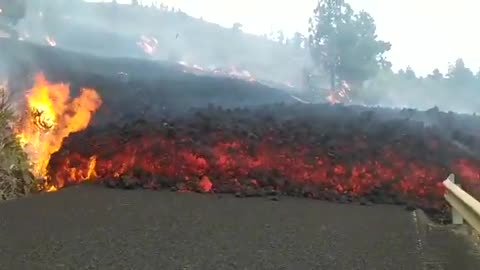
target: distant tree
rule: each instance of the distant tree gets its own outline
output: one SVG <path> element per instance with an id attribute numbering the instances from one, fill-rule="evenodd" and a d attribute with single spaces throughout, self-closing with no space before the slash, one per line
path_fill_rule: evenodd
<path id="1" fill-rule="evenodd" d="M 232 29 L 233 31 L 237 32 L 241 32 L 242 30 L 243 25 L 240 23 L 237 22 L 233 24 Z"/>
<path id="2" fill-rule="evenodd" d="M 475 99 L 480 86 L 478 81 L 473 73 L 469 68 L 465 66 L 463 59 L 457 59 L 454 64 L 450 64 L 446 75 L 445 84 L 446 89 L 448 89 L 449 95 L 455 96 L 456 98 L 460 98 L 468 100 Z M 469 101 L 464 104 L 470 103 Z"/>
<path id="3" fill-rule="evenodd" d="M 139 4 L 139 0 L 132 0 L 132 5 L 135 6 L 139 6 L 140 2 Z"/>
<path id="4" fill-rule="evenodd" d="M 475 75 L 475 79 L 478 81 L 480 81 L 480 68 Z"/>
<path id="5" fill-rule="evenodd" d="M 433 70 L 431 74 L 427 75 L 428 80 L 429 79 L 436 80 L 440 80 L 444 78 L 443 74 L 440 72 L 438 68 L 437 68 Z"/>
<path id="6" fill-rule="evenodd" d="M 341 0 L 320 0 L 314 11 L 314 16 L 310 20 L 310 29 L 309 44 L 313 60 L 317 66 L 321 66 L 330 75 L 330 87 L 334 89 L 339 81 L 344 80 L 350 84 L 358 87 L 366 80 L 374 76 L 383 67 L 389 64 L 383 55 L 386 52 L 391 49 L 391 44 L 377 39 L 375 22 L 371 16 L 366 12 L 362 11 L 358 13 L 354 12 L 350 5 Z"/>
<path id="7" fill-rule="evenodd" d="M 277 34 L 277 40 L 278 42 L 283 44 L 284 42 L 285 44 L 286 39 L 284 34 L 283 31 L 278 31 Z"/>
<path id="8" fill-rule="evenodd" d="M 403 74 L 404 79 L 408 80 L 412 80 L 412 81 L 417 79 L 417 78 L 416 74 L 411 66 L 408 66 Z"/>
<path id="9" fill-rule="evenodd" d="M 305 39 L 305 38 L 301 33 L 297 32 L 295 32 L 293 36 L 289 41 L 289 42 L 292 46 L 297 48 L 301 48 L 304 43 Z"/>
<path id="10" fill-rule="evenodd" d="M 450 82 L 458 86 L 467 86 L 467 85 L 472 83 L 475 79 L 475 77 L 473 73 L 470 69 L 466 67 L 464 62 L 463 59 L 459 58 L 460 59 L 457 59 L 454 65 L 450 65 L 447 75 L 446 75 Z"/>
<path id="11" fill-rule="evenodd" d="M 275 32 L 272 30 L 267 34 L 267 38 L 271 40 L 276 40 L 277 36 L 276 38 L 276 32 Z"/>

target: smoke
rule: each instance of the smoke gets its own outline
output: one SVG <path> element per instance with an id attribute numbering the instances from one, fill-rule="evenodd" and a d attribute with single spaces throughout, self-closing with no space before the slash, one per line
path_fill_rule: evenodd
<path id="1" fill-rule="evenodd" d="M 467 114 L 478 113 L 480 110 L 480 104 L 477 100 L 475 93 L 472 89 L 465 89 L 459 86 L 449 85 L 444 81 L 437 81 L 427 78 L 417 78 L 410 80 L 406 80 L 402 78 L 397 74 L 390 73 L 388 78 L 382 81 L 381 77 L 386 75 L 381 74 L 376 78 L 364 85 L 363 89 L 359 94 L 363 100 L 367 100 L 366 105 L 374 104 L 385 107 L 400 108 L 415 108 L 421 110 L 427 110 L 435 107 L 442 111 L 446 112 L 450 111 Z"/>
<path id="2" fill-rule="evenodd" d="M 287 103 L 299 102 L 287 92 L 265 86 L 256 82 L 235 79 L 227 77 L 200 76 L 184 71 L 180 65 L 173 65 L 162 62 L 147 61 L 140 59 L 114 58 L 103 58 L 86 54 L 74 53 L 58 48 L 34 45 L 29 43 L 12 40 L 5 40 L 0 43 L 0 59 L 9 80 L 9 87 L 19 98 L 23 97 L 23 91 L 31 87 L 33 76 L 39 72 L 44 73 L 49 81 L 54 83 L 63 82 L 70 84 L 72 96 L 76 96 L 81 88 L 89 88 L 96 89 L 104 103 L 95 116 L 103 121 L 93 123 L 104 124 L 111 122 L 131 121 L 137 119 L 161 119 L 171 113 L 180 113 L 196 107 L 219 106 L 226 108 L 250 107 L 264 104 Z"/>
<path id="3" fill-rule="evenodd" d="M 20 37 L 26 41 L 48 46 L 54 45 L 58 48 L 105 58 L 127 58 L 178 63 L 183 62 L 202 67 L 206 70 L 232 70 L 248 71 L 258 82 L 290 91 L 302 88 L 304 79 L 303 68 L 312 64 L 308 51 L 271 41 L 261 37 L 221 27 L 212 23 L 190 17 L 180 11 L 165 7 L 135 7 L 128 5 L 105 3 L 87 3 L 79 0 L 75 1 L 59 0 L 55 1 L 29 1 L 27 16 L 18 26 Z M 423 90 L 421 85 L 397 84 L 393 78 L 380 79 L 375 78 L 373 83 L 367 82 L 361 91 L 355 94 L 358 99 L 357 104 L 402 108 L 414 108 L 425 110 L 437 106 L 440 110 L 467 113 L 478 112 L 480 105 L 470 93 L 458 93 L 458 98 L 447 89 L 439 89 L 434 92 Z M 129 70 L 117 69 L 107 76 L 117 76 L 120 72 L 134 77 L 139 74 L 143 77 L 155 77 L 157 71 L 148 64 L 142 63 Z M 86 65 L 80 60 L 75 65 L 78 69 L 87 70 L 100 75 L 106 71 Z M 301 100 L 312 100 L 296 94 Z M 18 55 L 23 60 L 28 56 Z M 315 101 L 325 102 L 324 98 Z M 209 97 L 218 102 L 214 97 Z"/>
<path id="4" fill-rule="evenodd" d="M 229 69 L 234 68 L 247 71 L 259 80 L 300 87 L 302 77 L 301 68 L 306 57 L 306 53 L 263 38 L 226 28 L 198 19 L 193 18 L 182 12 L 165 6 L 147 7 L 107 3 L 89 3 L 81 1 L 58 1 L 37 1 L 29 5 L 27 16 L 19 25 L 20 33 L 24 40 L 44 45 L 51 45 L 47 39 L 53 40 L 57 47 L 78 52 L 104 57 L 140 58 L 156 61 L 185 62 L 212 69 Z"/>

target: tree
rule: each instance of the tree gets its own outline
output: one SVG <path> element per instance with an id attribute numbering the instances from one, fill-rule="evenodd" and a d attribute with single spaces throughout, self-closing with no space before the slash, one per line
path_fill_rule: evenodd
<path id="1" fill-rule="evenodd" d="M 473 73 L 469 68 L 465 66 L 464 60 L 460 58 L 456 60 L 454 65 L 450 65 L 448 71 L 446 75 L 446 86 L 450 91 L 451 95 L 464 100 L 474 100 L 477 98 L 478 86 L 478 82 L 475 77 Z M 470 101 L 466 103 L 470 103 Z"/>
<path id="2" fill-rule="evenodd" d="M 446 75 L 450 82 L 458 86 L 466 86 L 474 82 L 475 81 L 475 77 L 473 73 L 470 69 L 466 67 L 464 62 L 463 59 L 459 58 L 460 59 L 457 59 L 454 65 L 450 65 L 447 75 Z"/>
<path id="3" fill-rule="evenodd" d="M 403 76 L 404 79 L 412 81 L 417 79 L 416 73 L 414 71 L 411 66 L 407 66 L 406 70 L 402 73 L 399 72 L 399 75 Z"/>
<path id="4" fill-rule="evenodd" d="M 241 28 L 244 26 L 240 23 L 237 22 L 233 24 L 232 29 L 234 32 L 241 32 Z"/>
<path id="5" fill-rule="evenodd" d="M 437 68 L 433 70 L 431 74 L 427 75 L 427 78 L 433 80 L 437 80 L 435 81 L 442 80 L 444 78 L 442 73 L 440 72 L 438 68 Z"/>
<path id="6" fill-rule="evenodd" d="M 301 33 L 297 32 L 296 31 L 291 39 L 289 39 L 289 44 L 296 48 L 302 48 L 302 47 L 304 44 L 305 38 Z"/>
<path id="7" fill-rule="evenodd" d="M 391 49 L 391 44 L 377 39 L 375 23 L 373 19 L 367 12 L 363 11 L 355 13 L 350 5 L 341 0 L 320 0 L 314 11 L 314 16 L 310 20 L 310 30 L 309 43 L 313 60 L 317 66 L 321 66 L 329 74 L 330 80 L 330 87 L 334 90 L 339 81 L 344 80 L 356 87 L 360 86 L 364 81 L 374 76 L 381 68 L 390 66 L 383 54 Z"/>
<path id="8" fill-rule="evenodd" d="M 479 69 L 475 75 L 475 78 L 477 81 L 480 80 L 480 71 Z"/>
<path id="9" fill-rule="evenodd" d="M 278 31 L 277 34 L 277 42 L 282 43 L 282 44 L 285 43 L 285 39 L 286 39 L 284 34 L 283 31 Z"/>
<path id="10" fill-rule="evenodd" d="M 139 0 L 132 0 L 132 5 L 135 6 L 139 6 Z"/>

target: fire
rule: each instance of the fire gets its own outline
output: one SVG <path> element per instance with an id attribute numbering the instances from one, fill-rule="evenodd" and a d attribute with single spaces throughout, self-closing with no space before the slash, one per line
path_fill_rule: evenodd
<path id="1" fill-rule="evenodd" d="M 326 97 L 327 101 L 331 103 L 331 104 L 335 104 L 347 102 L 351 101 L 350 96 L 350 94 L 351 90 L 349 85 L 344 81 L 342 81 L 340 88 L 336 90 L 332 90 Z"/>
<path id="2" fill-rule="evenodd" d="M 25 150 L 32 164 L 32 172 L 36 177 L 48 180 L 47 175 L 47 166 L 50 160 L 50 156 L 60 149 L 64 138 L 71 133 L 85 129 L 88 125 L 93 114 L 99 107 L 102 103 L 101 99 L 95 90 L 86 88 L 82 89 L 80 95 L 72 100 L 70 97 L 69 85 L 64 83 L 54 84 L 47 81 L 42 73 L 35 76 L 35 82 L 33 87 L 26 92 L 26 109 L 16 130 L 17 135 L 22 146 Z M 43 188 L 48 191 L 54 191 L 58 188 L 47 183 Z M 94 160 L 92 165 L 95 166 Z"/>
<path id="3" fill-rule="evenodd" d="M 144 52 L 150 55 L 152 55 L 154 54 L 156 50 L 158 45 L 158 41 L 156 38 L 143 35 L 142 35 L 137 43 L 138 46 L 144 50 Z"/>
<path id="4" fill-rule="evenodd" d="M 245 80 L 246 81 L 253 82 L 257 81 L 255 77 L 247 70 L 240 69 L 234 66 L 224 69 L 216 67 L 212 67 L 206 68 L 196 64 L 190 64 L 184 61 L 177 62 L 184 67 L 184 72 L 191 72 L 197 74 L 209 74 L 228 77 Z"/>
<path id="5" fill-rule="evenodd" d="M 49 36 L 46 36 L 45 39 L 48 45 L 54 47 L 57 45 L 56 40 Z"/>
<path id="6" fill-rule="evenodd" d="M 229 70 L 227 72 L 229 76 L 242 79 L 253 82 L 253 81 L 257 81 L 256 80 L 249 71 L 240 69 L 234 66 L 231 66 Z"/>

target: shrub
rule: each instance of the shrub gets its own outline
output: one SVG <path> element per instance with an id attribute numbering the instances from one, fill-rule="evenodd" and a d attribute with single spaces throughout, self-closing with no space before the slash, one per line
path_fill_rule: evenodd
<path id="1" fill-rule="evenodd" d="M 7 200 L 16 198 L 27 195 L 36 189 L 36 184 L 33 176 L 30 172 L 28 159 L 13 131 L 12 124 L 15 120 L 15 115 L 10 105 L 7 92 L 5 88 L 0 88 L 0 200 Z"/>

